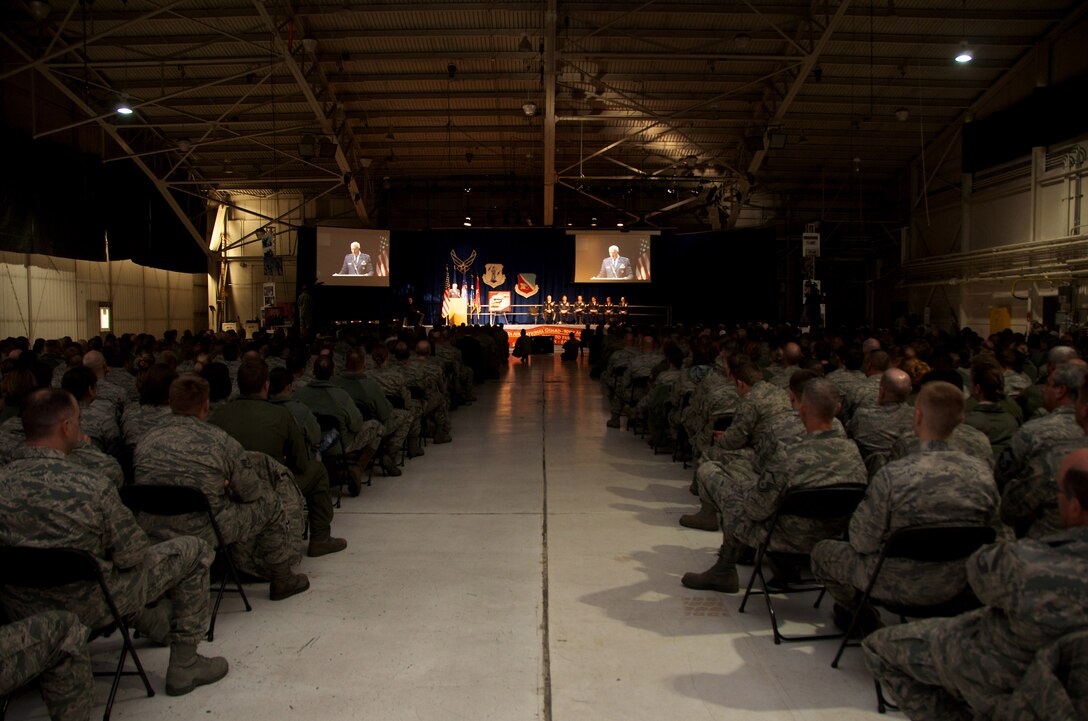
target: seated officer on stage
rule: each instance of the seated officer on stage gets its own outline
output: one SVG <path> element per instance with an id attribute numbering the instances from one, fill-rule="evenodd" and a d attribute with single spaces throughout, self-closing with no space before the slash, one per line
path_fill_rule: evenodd
<path id="1" fill-rule="evenodd" d="M 308 556 L 315 557 L 337 552 L 346 548 L 347 542 L 343 539 L 332 537 L 330 532 L 333 512 L 329 489 L 329 476 L 323 464 L 311 458 L 303 433 L 286 407 L 268 402 L 269 384 L 269 369 L 262 359 L 247 359 L 240 365 L 237 375 L 240 397 L 218 408 L 207 420 L 228 433 L 247 450 L 262 452 L 283 464 L 291 471 L 301 494 L 305 497 L 309 516 L 309 539 Z"/>
<path id="2" fill-rule="evenodd" d="M 187 375 L 174 380 L 169 391 L 172 414 L 162 425 L 146 434 L 136 447 L 134 458 L 136 483 L 181 485 L 196 488 L 206 495 L 227 544 L 254 537 L 256 541 L 254 559 L 262 576 L 270 579 L 270 600 L 283 600 L 309 588 L 308 577 L 291 571 L 293 553 L 282 504 L 270 483 L 259 476 L 248 460 L 245 449 L 221 428 L 205 422 L 209 415 L 208 382 L 200 377 Z M 215 539 L 206 518 L 187 514 L 179 517 L 150 517 L 142 521 L 153 537 L 197 535 L 212 543 Z"/>
<path id="3" fill-rule="evenodd" d="M 769 522 L 782 498 L 791 490 L 843 483 L 865 484 L 867 477 L 863 462 L 855 444 L 832 425 L 840 406 L 838 390 L 825 379 L 817 378 L 804 384 L 799 413 L 807 434 L 795 443 L 781 445 L 759 475 L 745 473 L 725 478 L 710 500 L 720 513 L 723 540 L 718 559 L 712 567 L 703 573 L 686 573 L 681 583 L 688 588 L 732 593 L 740 589 L 736 563 L 744 545 L 757 546 L 764 540 Z M 807 554 L 818 541 L 828 537 L 829 529 L 825 521 L 789 517 L 777 525 L 773 551 Z"/>
<path id="4" fill-rule="evenodd" d="M 966 563 L 966 574 L 972 590 L 985 607 L 950 618 L 935 618 L 879 629 L 863 641 L 865 660 L 877 680 L 910 719 L 917 721 L 962 721 L 997 718 L 1021 683 L 1036 654 L 1069 634 L 1088 628 L 1088 606 L 1084 603 L 1088 584 L 1088 449 L 1081 449 L 1066 457 L 1060 468 L 1055 490 L 1064 530 L 1042 538 L 999 543 L 979 549 Z M 1030 716 L 1008 715 L 1012 718 L 1071 719 L 1075 716 L 1058 713 L 1059 694 L 1044 694 L 1045 701 Z"/>
<path id="5" fill-rule="evenodd" d="M 562 296 L 558 306 L 558 318 L 559 322 L 564 324 L 570 321 L 571 307 L 568 297 L 566 295 Z"/>
<path id="6" fill-rule="evenodd" d="M 0 544 L 11 546 L 66 547 L 83 549 L 96 557 L 121 615 L 137 614 L 136 629 L 172 645 L 165 686 L 169 695 L 183 695 L 200 685 L 213 683 L 226 675 L 229 666 L 224 658 L 203 658 L 195 650 L 206 632 L 210 617 L 209 570 L 214 555 L 210 546 L 199 538 L 183 536 L 152 545 L 108 480 L 69 461 L 66 457 L 80 441 L 79 407 L 67 390 L 49 389 L 32 393 L 21 413 L 27 439 L 8 466 L 0 469 Z M 64 609 L 76 613 L 85 626 L 101 629 L 113 618 L 96 583 L 50 589 L 4 588 L 3 602 L 11 618 L 20 619 L 48 609 Z M 158 613 L 141 609 L 165 595 L 172 603 L 158 605 Z"/>
<path id="7" fill-rule="evenodd" d="M 812 550 L 812 569 L 836 600 L 836 622 L 846 627 L 862 591 L 869 581 L 881 549 L 893 532 L 901 528 L 930 524 L 1002 526 L 997 517 L 999 497 L 988 464 L 948 445 L 953 429 L 962 422 L 964 403 L 962 392 L 950 383 L 932 382 L 922 387 L 913 414 L 913 430 L 921 444 L 916 453 L 883 466 L 874 476 L 860 504 L 851 518 L 847 541 L 823 540 Z M 941 564 L 892 559 L 885 563 L 872 594 L 875 599 L 922 605 L 936 604 L 951 600 L 963 590 L 967 582 L 962 561 Z M 865 608 L 861 628 L 874 628 L 877 618 L 875 609 Z"/>
<path id="8" fill-rule="evenodd" d="M 556 304 L 551 295 L 548 295 L 543 306 L 543 318 L 546 323 L 554 323 L 556 320 Z"/>

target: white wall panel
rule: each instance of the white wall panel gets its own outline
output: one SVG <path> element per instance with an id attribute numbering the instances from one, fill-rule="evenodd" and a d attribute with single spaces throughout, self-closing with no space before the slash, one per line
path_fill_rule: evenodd
<path id="1" fill-rule="evenodd" d="M 32 324 L 31 332 L 34 337 L 55 338 L 70 334 L 73 326 L 73 320 L 77 317 L 75 281 L 75 272 L 31 266 L 30 271 L 31 316 Z"/>
<path id="2" fill-rule="evenodd" d="M 51 338 L 68 335 L 77 338 L 86 338 L 97 329 L 97 318 L 87 313 L 88 303 L 109 301 L 111 296 L 111 276 L 115 332 L 149 332 L 160 334 L 168 328 L 197 329 L 206 327 L 206 276 L 185 274 L 141 267 L 129 261 L 115 261 L 109 264 L 30 255 L 30 300 L 27 299 L 27 255 L 0 251 L 0 337 L 24 335 Z"/>
<path id="3" fill-rule="evenodd" d="M 16 337 L 29 335 L 28 318 L 27 286 L 26 279 L 27 275 L 25 266 L 18 264 L 18 254 L 5 253 L 5 261 L 0 266 L 0 333 L 0 337 Z"/>
<path id="4" fill-rule="evenodd" d="M 1030 196 L 1023 193 L 1011 195 L 991 195 L 987 197 L 976 197 L 971 210 L 971 249 L 976 250 L 999 247 L 1004 245 L 1028 242 L 1030 238 Z"/>

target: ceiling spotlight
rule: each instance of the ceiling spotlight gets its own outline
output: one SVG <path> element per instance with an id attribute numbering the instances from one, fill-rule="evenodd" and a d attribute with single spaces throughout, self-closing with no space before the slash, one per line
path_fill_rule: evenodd
<path id="1" fill-rule="evenodd" d="M 537 110 L 537 105 L 530 101 L 522 105 L 523 112 L 527 117 L 531 117 L 535 115 Z"/>
<path id="2" fill-rule="evenodd" d="M 465 152 L 465 159 L 467 163 L 471 163 L 474 157 L 474 153 L 470 151 Z"/>
<path id="3" fill-rule="evenodd" d="M 447 67 L 448 77 L 449 80 L 453 80 L 457 72 L 457 66 L 451 62 Z"/>
<path id="4" fill-rule="evenodd" d="M 895 112 L 895 116 L 898 121 L 903 122 L 909 119 L 910 115 L 909 109 L 904 107 L 899 107 Z"/>
<path id="5" fill-rule="evenodd" d="M 303 47 L 306 52 L 312 53 L 316 50 L 317 46 L 317 40 L 311 37 L 303 38 L 301 42 Z"/>
<path id="6" fill-rule="evenodd" d="M 521 52 L 531 53 L 533 49 L 531 42 L 527 36 L 528 35 L 523 35 L 520 40 L 518 47 L 518 51 Z"/>
<path id="7" fill-rule="evenodd" d="M 176 144 L 179 151 L 186 153 L 191 149 L 192 145 L 191 141 L 187 139 L 179 139 Z"/>
<path id="8" fill-rule="evenodd" d="M 748 48 L 752 40 L 751 36 L 746 33 L 740 33 L 734 37 L 733 41 L 736 48 L 743 49 Z"/>
<path id="9" fill-rule="evenodd" d="M 962 40 L 960 45 L 959 50 L 954 59 L 958 63 L 965 64 L 971 62 L 973 59 L 973 53 L 966 40 Z"/>
<path id="10" fill-rule="evenodd" d="M 386 135 L 385 134 L 385 139 L 390 141 L 395 140 L 395 136 L 393 132 L 390 128 Z"/>
<path id="11" fill-rule="evenodd" d="M 32 16 L 37 20 L 43 20 L 51 13 L 51 4 L 46 0 L 31 0 L 28 5 Z"/>
<path id="12" fill-rule="evenodd" d="M 129 101 L 129 97 L 127 93 L 122 93 L 121 97 L 115 108 L 117 114 L 125 116 L 133 114 L 133 110 Z"/>

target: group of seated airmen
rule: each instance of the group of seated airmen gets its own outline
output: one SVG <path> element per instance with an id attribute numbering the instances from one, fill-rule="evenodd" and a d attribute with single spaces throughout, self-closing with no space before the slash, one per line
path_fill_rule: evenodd
<path id="1" fill-rule="evenodd" d="M 685 573 L 680 582 L 687 588 L 723 593 L 740 591 L 737 563 L 751 563 L 752 551 L 765 540 L 776 509 L 790 490 L 860 483 L 865 495 L 847 522 L 784 516 L 776 524 L 767 558 L 774 574 L 767 587 L 787 591 L 809 571 L 833 598 L 832 624 L 863 637 L 864 659 L 882 687 L 910 719 L 1081 719 L 1088 710 L 1088 631 L 1088 392 L 1082 338 L 1039 332 L 1027 338 L 1007 331 L 984 339 L 971 333 L 868 337 L 844 333 L 813 337 L 793 329 L 753 325 L 730 329 L 671 328 L 641 333 L 635 328 L 610 327 L 596 365 L 611 412 L 607 426 L 646 422 L 651 444 L 673 449 L 696 464 L 691 490 L 699 499 L 699 509 L 680 518 L 681 526 L 722 534 L 717 557 L 708 570 Z M 896 530 L 933 525 L 989 527 L 996 539 L 965 560 L 926 562 L 895 557 L 884 564 L 870 595 L 876 605 L 930 607 L 961 601 L 978 608 L 953 616 L 887 626 L 874 604 L 860 604 L 884 545 Z"/>
<path id="2" fill-rule="evenodd" d="M 98 559 L 118 609 L 140 634 L 171 649 L 165 691 L 177 696 L 224 677 L 228 661 L 196 653 L 210 623 L 209 580 L 217 540 L 206 515 L 159 516 L 133 512 L 123 504 L 118 490 L 131 483 L 196 487 L 206 496 L 236 568 L 250 577 L 267 580 L 270 600 L 280 601 L 309 589 L 308 577 L 294 570 L 303 555 L 318 557 L 344 550 L 348 542 L 332 535 L 331 454 L 349 461 L 348 478 L 335 480 L 356 489 L 374 464 L 388 476 L 400 476 L 405 460 L 424 454 L 423 438 L 439 444 L 452 441 L 449 409 L 474 400 L 473 385 L 489 375 L 484 351 L 498 355 L 492 329 L 425 330 L 421 328 L 342 333 L 307 344 L 263 334 L 249 341 L 232 334 L 133 336 L 28 343 L 27 338 L 0 341 L 0 545 L 83 549 Z M 5 694 L 41 672 L 40 688 L 52 719 L 89 719 L 94 698 L 86 642 L 89 631 L 108 625 L 111 615 L 96 585 L 42 589 L 0 585 L 0 601 L 10 622 L 0 627 L 0 694 Z M 323 429 L 317 418 L 331 419 Z"/>

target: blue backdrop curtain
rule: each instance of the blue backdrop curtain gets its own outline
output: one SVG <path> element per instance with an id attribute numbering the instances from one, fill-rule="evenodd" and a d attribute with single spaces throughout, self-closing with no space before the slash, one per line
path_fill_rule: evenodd
<path id="1" fill-rule="evenodd" d="M 609 294 L 616 303 L 622 293 L 632 306 L 670 307 L 675 320 L 746 320 L 758 317 L 777 321 L 779 245 L 773 227 L 680 235 L 666 231 L 654 237 L 652 251 L 652 282 L 627 284 L 574 283 L 574 238 L 564 229 L 465 229 L 393 231 L 390 236 L 391 288 L 316 287 L 313 295 L 323 320 L 369 320 L 400 316 L 410 295 L 428 324 L 439 318 L 447 265 L 453 282 L 463 283 L 461 272 L 455 274 L 451 251 L 464 260 L 475 251 L 476 259 L 469 273 L 483 275 L 487 263 L 503 264 L 506 283 L 493 289 L 480 282 L 485 303 L 488 290 L 509 290 L 515 304 L 539 304 L 550 294 L 557 301 L 566 294 L 572 302 L 579 293 L 587 300 L 595 294 L 601 302 Z M 313 257 L 316 234 L 312 227 L 299 230 L 299 288 L 313 282 Z M 514 293 L 518 273 L 536 273 L 540 293 L 527 301 Z"/>

